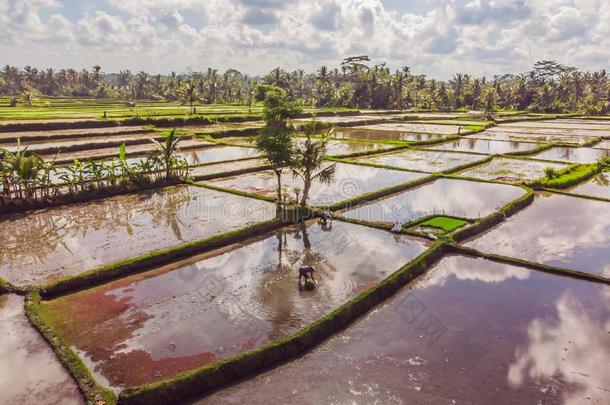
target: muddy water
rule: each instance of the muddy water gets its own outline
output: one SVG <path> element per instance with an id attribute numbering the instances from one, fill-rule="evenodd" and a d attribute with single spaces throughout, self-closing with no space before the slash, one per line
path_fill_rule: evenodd
<path id="1" fill-rule="evenodd" d="M 39 139 L 43 138 L 54 139 L 73 139 L 85 137 L 100 136 L 111 136 L 142 133 L 151 131 L 141 126 L 118 126 L 116 127 L 90 128 L 86 129 L 49 130 L 45 131 L 32 131 L 20 132 L 0 133 L 0 142 L 7 138 L 19 138 L 22 143 L 26 143 L 32 139 Z"/>
<path id="2" fill-rule="evenodd" d="M 200 149 L 186 150 L 179 153 L 180 156 L 186 159 L 189 165 L 199 165 L 220 162 L 230 160 L 245 159 L 260 156 L 260 154 L 256 149 L 243 147 L 231 146 L 222 146 L 218 147 Z"/>
<path id="3" fill-rule="evenodd" d="M 438 179 L 431 183 L 425 184 L 398 194 L 344 211 L 343 215 L 347 218 L 373 222 L 398 223 L 406 223 L 424 216 L 434 214 L 444 214 L 467 218 L 476 218 L 490 214 L 510 202 L 523 195 L 525 191 L 518 187 L 507 185 L 448 179 Z"/>
<path id="4" fill-rule="evenodd" d="M 7 404 L 31 404 L 68 405 L 84 403 L 80 395 L 76 384 L 59 362 L 52 350 L 39 334 L 29 323 L 24 313 L 23 298 L 15 295 L 0 295 L 0 403 Z"/>
<path id="5" fill-rule="evenodd" d="M 343 139 L 355 139 L 376 141 L 389 140 L 399 140 L 416 142 L 421 141 L 427 141 L 435 139 L 439 139 L 445 136 L 441 134 L 407 133 L 408 132 L 390 131 L 369 130 L 361 129 L 343 129 L 337 128 L 333 135 L 334 138 Z"/>
<path id="6" fill-rule="evenodd" d="M 534 180 L 545 176 L 544 169 L 548 167 L 559 170 L 569 166 L 565 164 L 549 162 L 544 162 L 522 159 L 498 158 L 494 158 L 491 162 L 460 172 L 460 176 L 470 177 L 487 180 L 491 180 L 509 182 L 516 182 L 528 180 Z"/>
<path id="7" fill-rule="evenodd" d="M 598 149 L 603 149 L 610 150 L 610 140 L 603 140 L 593 145 L 592 147 Z"/>
<path id="8" fill-rule="evenodd" d="M 388 302 L 302 358 L 192 403 L 202 404 L 234 404 L 250 402 L 253 397 L 260 403 L 322 404 L 470 404 L 477 405 L 500 404 L 608 404 L 610 398 L 610 287 L 537 272 L 514 266 L 461 256 L 447 256 L 409 289 L 404 289 Z"/>
<path id="9" fill-rule="evenodd" d="M 532 204 L 479 237 L 470 241 L 466 245 L 484 252 L 504 255 L 564 268 L 568 268 L 603 275 L 610 277 L 610 207 L 610 203 L 556 194 L 539 193 Z"/>
<path id="10" fill-rule="evenodd" d="M 356 225 L 335 221 L 325 229 L 317 223 L 286 228 L 239 245 L 229 247 L 49 302 L 44 305 L 56 315 L 61 333 L 82 352 L 93 370 L 115 388 L 137 385 L 172 376 L 183 371 L 231 356 L 292 333 L 377 283 L 425 250 L 429 243 L 414 238 Z M 298 267 L 302 265 L 312 265 L 316 270 L 317 288 L 312 291 L 301 290 L 298 286 Z"/>
<path id="11" fill-rule="evenodd" d="M 2 229 L 0 236 L 0 277 L 19 285 L 42 284 L 64 277 L 78 274 L 98 266 L 198 239 L 209 237 L 215 234 L 273 218 L 275 214 L 275 208 L 273 204 L 193 186 L 176 186 L 139 193 L 117 196 L 80 204 L 74 204 L 20 214 L 7 215 L 0 217 Z"/>
<path id="12" fill-rule="evenodd" d="M 489 132 L 525 134 L 528 135 L 545 136 L 549 135 L 564 136 L 583 136 L 588 137 L 592 136 L 597 137 L 601 137 L 610 136 L 610 130 L 598 130 L 576 129 L 554 128 L 511 127 L 502 125 L 488 129 Z"/>
<path id="13" fill-rule="evenodd" d="M 429 133 L 446 135 L 457 134 L 461 126 L 455 125 L 443 125 L 419 123 L 415 122 L 411 123 L 406 122 L 404 123 L 393 122 L 391 123 L 387 123 L 368 125 L 360 127 L 365 130 L 401 132 L 422 133 Z"/>
<path id="14" fill-rule="evenodd" d="M 536 143 L 500 141 L 488 140 L 469 138 L 462 138 L 437 145 L 433 145 L 427 148 L 429 149 L 438 150 L 459 151 L 472 152 L 488 154 L 500 154 L 513 152 L 517 152 L 535 149 L 541 145 Z"/>
<path id="15" fill-rule="evenodd" d="M 242 161 L 219 163 L 205 165 L 191 168 L 190 173 L 191 176 L 196 179 L 203 176 L 209 176 L 224 173 L 254 168 L 267 165 L 266 161 L 262 159 L 250 159 Z"/>
<path id="16" fill-rule="evenodd" d="M 364 194 L 392 186 L 400 185 L 419 178 L 427 176 L 427 174 L 422 173 L 383 169 L 343 163 L 337 163 L 333 182 L 327 185 L 316 182 L 312 185 L 308 204 L 315 206 L 321 206 L 351 199 Z M 277 182 L 274 171 L 265 171 L 230 177 L 212 181 L 213 185 L 271 197 L 276 196 Z M 303 183 L 300 178 L 295 178 L 289 173 L 283 173 L 282 178 L 282 185 L 287 187 L 288 198 L 295 199 L 297 186 L 302 191 Z"/>
<path id="17" fill-rule="evenodd" d="M 591 179 L 566 191 L 579 194 L 610 199 L 610 172 L 606 172 L 598 174 Z"/>
<path id="18" fill-rule="evenodd" d="M 502 131 L 502 129 L 496 126 L 496 130 L 492 132 L 493 131 L 488 130 L 468 137 L 480 139 L 484 139 L 501 141 L 522 142 L 534 142 L 541 143 L 558 142 L 567 144 L 582 145 L 595 139 L 595 136 L 579 136 L 557 135 L 525 133 L 517 133 Z"/>
<path id="19" fill-rule="evenodd" d="M 538 154 L 530 156 L 537 159 L 563 161 L 573 163 L 593 163 L 600 158 L 605 157 L 610 157 L 610 150 L 597 149 L 581 147 L 582 148 L 564 147 L 553 147 Z"/>
<path id="20" fill-rule="evenodd" d="M 610 123 L 605 124 L 602 122 L 579 120 L 552 120 L 548 121 L 528 121 L 509 123 L 501 124 L 501 127 L 543 128 L 556 129 L 565 129 L 572 130 L 570 129 L 583 130 L 610 130 Z"/>
<path id="21" fill-rule="evenodd" d="M 327 151 L 327 155 L 334 156 L 341 155 L 345 155 L 363 152 L 368 152 L 390 148 L 396 146 L 389 144 L 384 144 L 368 142 L 359 142 L 337 141 L 328 141 L 326 145 Z"/>
<path id="22" fill-rule="evenodd" d="M 407 169 L 430 172 L 440 172 L 466 164 L 480 161 L 486 158 L 485 156 L 471 154 L 444 152 L 428 150 L 409 150 L 408 151 L 358 158 L 356 161 Z"/>
<path id="23" fill-rule="evenodd" d="M 29 151 L 33 152 L 44 151 L 40 153 L 47 153 L 46 151 L 50 149 L 60 151 L 64 148 L 73 147 L 79 145 L 91 145 L 92 148 L 114 144 L 118 147 L 121 143 L 140 144 L 150 143 L 152 139 L 157 136 L 153 134 L 148 135 L 134 135 L 127 137 L 121 136 L 89 138 L 80 138 L 77 140 L 53 141 L 43 141 L 28 143 L 27 145 Z M 10 144 L 0 144 L 0 147 L 12 152 L 17 150 L 17 143 L 12 143 Z M 22 144 L 22 148 L 26 145 Z"/>

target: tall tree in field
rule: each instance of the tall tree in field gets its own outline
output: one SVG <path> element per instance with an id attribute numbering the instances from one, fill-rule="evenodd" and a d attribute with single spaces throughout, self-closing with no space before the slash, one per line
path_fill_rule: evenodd
<path id="1" fill-rule="evenodd" d="M 190 112 L 192 115 L 195 111 L 194 104 L 201 100 L 199 94 L 197 85 L 193 81 L 189 81 L 182 87 L 177 91 L 177 96 L 181 103 L 185 105 L 188 104 L 190 108 Z"/>
<path id="2" fill-rule="evenodd" d="M 276 86 L 268 85 L 257 86 L 257 92 L 259 97 L 263 97 L 263 114 L 266 124 L 254 139 L 254 145 L 261 153 L 263 157 L 272 168 L 277 178 L 277 195 L 278 203 L 282 203 L 282 188 L 281 177 L 283 170 L 291 164 L 294 151 L 294 147 L 291 130 L 287 126 L 287 121 L 291 118 L 295 117 L 301 112 L 301 108 L 289 101 L 286 91 Z"/>
<path id="3" fill-rule="evenodd" d="M 330 184 L 334 179 L 336 163 L 324 167 L 324 157 L 326 153 L 326 146 L 328 138 L 334 129 L 332 127 L 321 140 L 316 140 L 312 137 L 315 133 L 315 120 L 311 132 L 307 134 L 305 141 L 299 144 L 295 148 L 294 155 L 290 165 L 293 176 L 301 178 L 303 185 L 302 195 L 300 205 L 303 209 L 306 206 L 311 187 L 314 181 L 318 181 L 324 184 Z"/>

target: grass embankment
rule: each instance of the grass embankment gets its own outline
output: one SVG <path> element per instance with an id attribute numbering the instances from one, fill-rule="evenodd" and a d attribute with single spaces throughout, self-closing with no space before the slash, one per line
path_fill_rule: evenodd
<path id="1" fill-rule="evenodd" d="M 550 168 L 545 169 L 545 177 L 528 183 L 528 185 L 536 189 L 548 188 L 553 189 L 566 189 L 584 181 L 600 173 L 606 167 L 601 163 L 596 163 L 592 164 L 578 164 L 572 165 L 564 169 L 556 171 Z"/>

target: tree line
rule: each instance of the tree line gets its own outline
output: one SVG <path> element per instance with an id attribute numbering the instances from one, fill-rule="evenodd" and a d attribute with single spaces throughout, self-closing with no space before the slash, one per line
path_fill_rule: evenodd
<path id="1" fill-rule="evenodd" d="M 142 71 L 135 74 L 127 70 L 105 75 L 100 66 L 78 71 L 73 69 L 41 70 L 27 65 L 22 69 L 7 65 L 0 70 L 0 94 L 14 97 L 13 104 L 21 103 L 31 105 L 35 95 L 110 98 L 133 100 L 139 99 L 178 101 L 192 106 L 210 103 L 232 103 L 252 105 L 255 99 L 256 86 L 260 84 L 273 85 L 285 90 L 289 99 L 302 106 L 395 109 L 413 108 L 446 110 L 459 109 L 484 110 L 499 109 L 554 113 L 567 112 L 585 112 L 591 114 L 607 114 L 610 110 L 610 79 L 606 71 L 585 71 L 550 60 L 538 61 L 528 73 L 497 75 L 492 78 L 474 77 L 466 73 L 455 73 L 450 80 L 442 81 L 429 78 L 422 74 L 414 74 L 408 66 L 392 71 L 384 64 L 372 64 L 368 55 L 347 57 L 335 68 L 321 67 L 311 74 L 301 69 L 290 72 L 280 68 L 274 69 L 262 77 L 252 77 L 233 69 L 223 72 L 210 68 L 202 72 L 192 71 L 187 74 L 151 75 Z"/>

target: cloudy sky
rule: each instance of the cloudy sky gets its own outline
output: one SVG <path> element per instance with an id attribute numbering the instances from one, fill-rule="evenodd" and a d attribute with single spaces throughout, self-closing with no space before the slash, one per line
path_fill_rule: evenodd
<path id="1" fill-rule="evenodd" d="M 537 60 L 550 58 L 586 69 L 610 68 L 610 0 L 257 0 L 0 0 L 0 64 L 31 65 L 42 67 L 88 67 L 98 63 L 107 73 L 127 69 L 160 73 L 202 70 L 210 66 L 222 69 L 232 67 L 251 74 L 261 74 L 277 66 L 289 69 L 303 68 L 308 72 L 323 64 L 334 66 L 347 55 L 367 54 L 376 62 L 386 62 L 393 69 L 407 64 L 415 72 L 443 79 L 458 71 L 479 75 L 525 72 Z"/>

